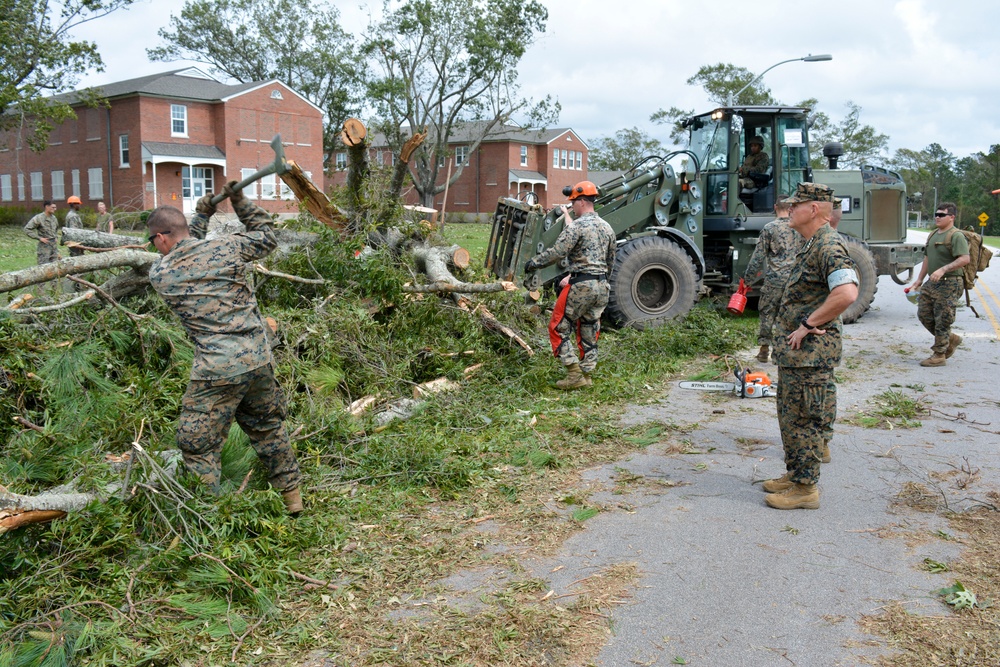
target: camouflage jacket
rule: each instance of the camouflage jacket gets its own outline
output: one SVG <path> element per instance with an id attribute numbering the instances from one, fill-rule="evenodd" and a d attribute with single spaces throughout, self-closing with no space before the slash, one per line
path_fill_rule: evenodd
<path id="1" fill-rule="evenodd" d="M 112 214 L 108 213 L 103 214 L 98 214 L 97 219 L 97 230 L 103 232 L 108 232 L 110 224 L 113 220 Z"/>
<path id="2" fill-rule="evenodd" d="M 839 364 L 842 351 L 842 324 L 839 316 L 831 322 L 818 324 L 819 328 L 827 330 L 824 335 L 806 335 L 799 350 L 791 350 L 786 337 L 799 326 L 801 321 L 822 305 L 831 291 L 828 285 L 828 276 L 836 271 L 855 267 L 839 234 L 828 225 L 823 225 L 804 245 L 796 257 L 781 297 L 775 323 L 774 352 L 780 367 L 815 367 L 832 368 Z"/>
<path id="3" fill-rule="evenodd" d="M 28 236 L 34 239 L 47 238 L 52 241 L 58 236 L 59 224 L 58 219 L 53 215 L 48 215 L 43 212 L 33 217 L 28 221 L 23 229 Z"/>
<path id="4" fill-rule="evenodd" d="M 769 155 L 762 151 L 756 154 L 750 153 L 746 155 L 744 161 L 739 170 L 739 174 L 743 176 L 758 173 L 764 173 L 770 165 Z"/>
<path id="5" fill-rule="evenodd" d="M 764 280 L 767 284 L 783 283 L 795 262 L 795 256 L 804 244 L 804 238 L 789 226 L 789 217 L 779 217 L 764 226 L 759 236 L 745 274 L 746 282 L 752 285 Z"/>
<path id="6" fill-rule="evenodd" d="M 195 345 L 196 351 L 191 373 L 191 379 L 203 380 L 233 377 L 269 364 L 272 358 L 255 297 L 246 279 L 247 262 L 265 257 L 277 246 L 271 215 L 244 199 L 236 212 L 248 231 L 210 240 L 204 239 L 208 224 L 207 216 L 195 213 L 190 224 L 191 237 L 179 241 L 169 252 L 154 263 L 149 272 L 150 283 L 181 321 Z"/>
<path id="7" fill-rule="evenodd" d="M 80 214 L 72 209 L 67 212 L 64 222 L 64 227 L 69 228 L 83 228 L 83 223 Z"/>
<path id="8" fill-rule="evenodd" d="M 565 257 L 568 261 L 567 272 L 572 273 L 597 274 L 608 276 L 613 266 L 616 246 L 615 234 L 610 225 L 592 211 L 566 225 L 552 246 L 534 258 L 535 263 L 540 267 L 545 267 Z"/>

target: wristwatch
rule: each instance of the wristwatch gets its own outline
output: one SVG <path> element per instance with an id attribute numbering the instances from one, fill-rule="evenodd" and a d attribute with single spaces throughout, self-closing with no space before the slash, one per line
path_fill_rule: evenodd
<path id="1" fill-rule="evenodd" d="M 808 322 L 808 316 L 802 318 L 800 324 L 808 330 L 813 331 L 811 330 L 816 330 L 820 327 L 810 325 Z"/>

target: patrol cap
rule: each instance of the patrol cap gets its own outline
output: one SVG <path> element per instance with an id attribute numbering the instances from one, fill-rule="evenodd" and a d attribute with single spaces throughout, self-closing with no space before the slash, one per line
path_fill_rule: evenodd
<path id="1" fill-rule="evenodd" d="M 798 184 L 796 191 L 792 196 L 783 201 L 787 204 L 792 204 L 811 201 L 833 203 L 835 200 L 833 189 L 826 185 L 818 183 L 810 183 L 806 182 Z"/>
<path id="2" fill-rule="evenodd" d="M 755 136 L 750 139 L 749 143 L 750 145 L 757 144 L 761 146 L 763 148 L 765 144 L 761 136 Z"/>
<path id="3" fill-rule="evenodd" d="M 842 199 L 837 197 L 834 197 L 832 201 L 834 209 L 841 209 L 842 207 Z"/>

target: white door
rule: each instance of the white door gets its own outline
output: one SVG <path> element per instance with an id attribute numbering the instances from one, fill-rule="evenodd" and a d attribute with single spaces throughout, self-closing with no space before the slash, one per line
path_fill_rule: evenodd
<path id="1" fill-rule="evenodd" d="M 214 176 L 212 168 L 190 167 L 184 166 L 182 172 L 183 212 L 189 215 L 193 213 L 198 199 L 208 193 L 214 192 Z"/>

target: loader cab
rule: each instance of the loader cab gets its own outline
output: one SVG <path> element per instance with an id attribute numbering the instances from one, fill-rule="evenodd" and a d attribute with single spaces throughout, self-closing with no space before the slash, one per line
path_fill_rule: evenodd
<path id="1" fill-rule="evenodd" d="M 797 183 L 808 179 L 809 158 L 807 136 L 806 109 L 786 107 L 733 107 L 719 109 L 687 120 L 690 131 L 690 149 L 697 156 L 704 176 L 705 216 L 748 217 L 773 215 L 773 207 L 778 196 L 794 191 Z M 766 154 L 766 161 L 756 154 L 751 145 L 759 139 L 764 143 L 760 153 Z M 741 173 L 740 167 L 748 167 Z"/>

